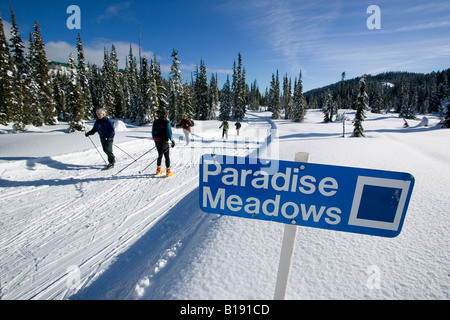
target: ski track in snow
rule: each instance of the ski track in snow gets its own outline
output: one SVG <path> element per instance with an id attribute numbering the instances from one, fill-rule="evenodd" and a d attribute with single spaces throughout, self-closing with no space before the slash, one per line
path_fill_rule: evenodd
<path id="1" fill-rule="evenodd" d="M 117 176 L 111 176 L 131 162 L 130 158 L 117 149 L 118 164 L 113 171 L 98 171 L 102 166 L 97 150 L 91 148 L 54 156 L 37 157 L 22 155 L 0 158 L 0 208 L 4 214 L 0 214 L 0 299 L 272 299 L 274 290 L 283 230 L 282 224 L 203 213 L 199 208 L 198 169 L 201 154 L 208 153 L 245 156 L 257 149 L 262 153 L 277 151 L 272 157 L 291 161 L 297 151 L 311 152 L 310 162 L 408 172 L 415 176 L 416 184 L 402 233 L 397 238 L 389 239 L 309 228 L 299 228 L 287 299 L 450 299 L 448 196 L 450 176 L 450 151 L 444 147 L 448 142 L 449 130 L 439 130 L 439 135 L 435 134 L 435 128 L 401 128 L 402 120 L 392 116 L 371 115 L 364 125 L 368 137 L 364 139 L 342 139 L 342 123 L 323 124 L 321 111 L 310 111 L 306 122 L 301 125 L 282 120 L 273 121 L 264 113 L 249 112 L 242 131 L 247 134 L 236 141 L 222 141 L 217 122 L 195 123 L 192 146 L 184 146 L 180 131 L 176 131 L 177 146 L 171 153 L 174 175 L 169 178 L 152 178 L 153 166 L 142 174 L 136 174 L 155 158 L 156 152 L 152 152 Z M 136 139 L 117 141 L 117 145 L 136 159 L 154 144 L 141 133 L 129 132 Z M 271 145 L 263 143 L 271 129 L 278 129 L 276 135 L 270 138 Z M 373 274 L 379 276 L 377 288 L 369 288 Z M 377 118 L 383 119 L 383 127 L 377 127 Z"/>
<path id="2" fill-rule="evenodd" d="M 116 148 L 115 153 L 119 163 L 113 171 L 100 171 L 101 165 L 92 165 L 98 163 L 99 155 L 95 149 L 53 157 L 21 158 L 0 165 L 2 194 L 0 200 L 1 211 L 9 214 L 0 216 L 0 229 L 2 233 L 0 244 L 2 249 L 0 270 L 1 292 L 3 299 L 65 299 L 94 282 L 116 260 L 118 256 L 156 225 L 172 207 L 198 186 L 198 163 L 202 154 L 208 152 L 221 152 L 244 155 L 258 146 L 257 142 L 247 141 L 241 145 L 219 139 L 202 141 L 201 136 L 195 136 L 190 146 L 183 146 L 184 141 L 171 151 L 172 169 L 176 174 L 169 178 L 151 178 L 151 174 L 157 165 L 151 166 L 142 175 L 136 174 L 157 157 L 156 149 L 114 178 L 114 173 L 133 161 Z M 119 144 L 120 148 L 126 150 L 134 159 L 153 146 L 153 141 Z M 164 252 L 157 262 L 154 273 L 165 267 L 168 261 L 175 256 L 176 248 L 182 244 L 175 240 L 173 250 L 161 248 Z M 28 172 L 24 180 L 24 171 Z"/>

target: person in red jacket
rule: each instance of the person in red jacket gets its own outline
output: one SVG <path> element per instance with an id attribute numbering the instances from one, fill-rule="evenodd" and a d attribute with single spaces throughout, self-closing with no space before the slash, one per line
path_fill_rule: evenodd
<path id="1" fill-rule="evenodd" d="M 179 126 L 181 126 L 185 135 L 186 141 L 186 145 L 189 145 L 190 141 L 191 126 L 193 126 L 193 125 L 192 121 L 188 119 L 186 115 L 185 116 L 184 114 L 183 119 L 180 123 Z"/>

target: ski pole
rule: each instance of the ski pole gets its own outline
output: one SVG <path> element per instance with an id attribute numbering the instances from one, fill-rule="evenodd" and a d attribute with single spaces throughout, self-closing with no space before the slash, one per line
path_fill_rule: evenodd
<path id="1" fill-rule="evenodd" d="M 90 137 L 89 135 L 88 137 L 89 139 L 94 146 L 98 153 L 101 157 L 105 163 L 107 166 L 108 164 L 100 152 L 95 144 Z"/>
<path id="2" fill-rule="evenodd" d="M 112 176 L 114 177 L 116 176 L 123 171 L 133 164 L 146 155 L 155 149 L 157 147 L 154 147 L 136 159 L 128 165 L 119 171 L 115 174 Z"/>
<path id="3" fill-rule="evenodd" d="M 157 158 L 153 161 L 143 169 L 140 172 L 139 170 L 139 174 L 143 173 L 145 170 L 149 168 L 152 164 L 156 162 L 158 158 Z M 170 150 L 170 146 L 168 149 L 163 152 L 163 155 L 169 151 Z"/>
<path id="4" fill-rule="evenodd" d="M 115 145 L 116 149 L 117 148 L 128 156 L 134 160 L 136 160 L 136 159 L 126 152 L 121 148 L 119 146 Z"/>

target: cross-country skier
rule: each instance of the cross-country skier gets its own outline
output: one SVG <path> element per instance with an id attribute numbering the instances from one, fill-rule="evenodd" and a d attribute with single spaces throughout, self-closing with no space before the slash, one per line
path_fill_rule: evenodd
<path id="1" fill-rule="evenodd" d="M 228 139 L 228 135 L 229 125 L 227 118 L 224 118 L 224 119 L 220 127 L 218 127 L 220 128 L 218 129 L 223 128 L 222 137 L 222 138 L 226 137 L 226 139 Z"/>
<path id="2" fill-rule="evenodd" d="M 185 116 L 184 114 L 183 119 L 180 123 L 179 126 L 181 126 L 185 135 L 186 141 L 186 145 L 189 145 L 190 141 L 191 126 L 193 126 L 193 125 L 192 121 L 188 119 L 186 115 Z"/>
<path id="3" fill-rule="evenodd" d="M 168 111 L 163 111 L 158 119 L 154 121 L 152 131 L 152 135 L 158 152 L 157 165 L 157 170 L 156 174 L 158 175 L 163 173 L 161 166 L 163 156 L 165 157 L 166 171 L 166 175 L 169 176 L 173 175 L 170 168 L 170 153 L 169 139 L 172 143 L 172 148 L 175 147 L 175 142 L 172 137 L 172 134 L 170 122 L 168 119 Z"/>
<path id="4" fill-rule="evenodd" d="M 97 119 L 91 131 L 85 133 L 86 137 L 93 135 L 98 132 L 102 146 L 104 152 L 107 154 L 109 163 L 105 169 L 107 170 L 113 168 L 115 163 L 115 157 L 113 153 L 113 144 L 115 135 L 115 131 L 114 126 L 112 122 L 106 115 L 106 111 L 103 107 L 97 110 Z"/>
<path id="5" fill-rule="evenodd" d="M 237 136 L 239 136 L 240 129 L 242 125 L 241 124 L 239 120 L 237 120 L 237 122 L 235 124 L 236 129 L 237 133 Z"/>

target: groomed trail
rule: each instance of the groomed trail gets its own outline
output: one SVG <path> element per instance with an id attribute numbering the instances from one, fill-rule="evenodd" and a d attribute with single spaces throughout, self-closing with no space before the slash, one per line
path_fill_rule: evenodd
<path id="1" fill-rule="evenodd" d="M 246 139 L 225 142 L 216 132 L 217 139 L 202 136 L 209 131 L 200 122 L 194 129 L 193 140 L 188 147 L 179 135 L 175 136 L 178 145 L 171 150 L 172 170 L 176 175 L 167 178 L 153 176 L 156 164 L 151 166 L 141 174 L 137 174 L 157 157 L 156 149 L 119 174 L 114 174 L 133 161 L 116 147 L 115 153 L 119 160 L 114 170 L 100 171 L 103 166 L 99 155 L 94 148 L 85 151 L 56 156 L 19 159 L 2 164 L 1 186 L 8 186 L 2 193 L 0 200 L 2 211 L 8 213 L 8 221 L 0 221 L 2 257 L 1 267 L 2 299 L 66 299 L 78 292 L 73 298 L 100 299 L 118 299 L 137 298 L 144 293 L 135 287 L 142 278 L 150 278 L 166 265 L 168 260 L 181 251 L 186 242 L 211 218 L 198 211 L 198 169 L 201 155 L 207 152 L 246 156 L 260 145 L 259 141 Z M 117 145 L 135 159 L 154 147 L 152 139 L 134 139 Z M 254 125 L 255 133 L 269 125 L 255 116 L 248 121 L 249 131 Z M 114 280 L 107 280 L 105 285 L 105 276 Z"/>
<path id="2" fill-rule="evenodd" d="M 156 150 L 150 153 L 118 175 L 112 176 L 134 160 L 116 148 L 117 164 L 113 171 L 101 171 L 103 160 L 83 133 L 64 134 L 64 125 L 31 129 L 23 134 L 10 134 L 11 127 L 0 126 L 0 179 L 0 299 L 61 299 L 264 300 L 273 299 L 284 225 L 266 221 L 208 214 L 199 211 L 198 171 L 201 155 L 209 153 L 220 155 L 259 156 L 264 159 L 293 160 L 296 152 L 309 152 L 311 163 L 402 172 L 414 175 L 415 185 L 402 231 L 397 238 L 385 238 L 312 228 L 299 227 L 286 299 L 450 299 L 450 248 L 449 200 L 450 180 L 450 130 L 440 128 L 438 115 L 427 115 L 429 126 L 423 126 L 420 120 L 410 120 L 410 128 L 403 128 L 403 121 L 396 113 L 380 114 L 368 113 L 364 125 L 366 138 L 350 138 L 352 127 L 351 120 L 346 123 L 346 138 L 342 138 L 343 122 L 324 123 L 321 110 L 308 110 L 306 121 L 300 124 L 285 120 L 272 120 L 269 112 L 247 112 L 239 138 L 231 123 L 229 140 L 222 140 L 219 121 L 196 121 L 190 145 L 186 147 L 182 130 L 174 128 L 176 146 L 171 152 L 173 177 L 153 178 L 155 163 L 141 174 L 137 174 L 156 158 Z M 150 136 L 151 126 L 137 127 L 127 123 L 126 130 L 116 132 L 115 144 L 136 159 L 155 146 Z M 354 111 L 344 110 L 351 119 Z M 92 139 L 99 146 L 98 136 Z"/>

